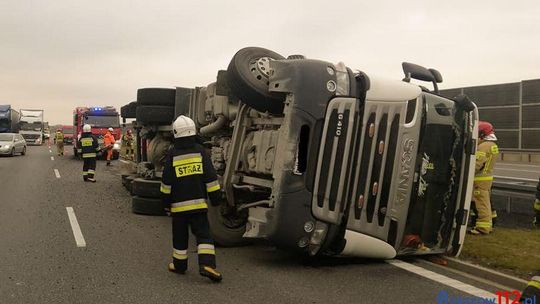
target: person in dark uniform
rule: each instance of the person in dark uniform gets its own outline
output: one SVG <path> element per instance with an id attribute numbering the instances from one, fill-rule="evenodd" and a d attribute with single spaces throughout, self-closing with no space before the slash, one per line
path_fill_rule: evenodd
<path id="1" fill-rule="evenodd" d="M 216 269 L 215 249 L 213 240 L 210 234 L 207 212 L 209 198 L 212 205 L 220 205 L 222 197 L 218 180 L 210 158 L 204 147 L 196 142 L 196 129 L 193 120 L 185 116 L 181 115 L 173 122 L 174 146 L 169 152 L 164 167 L 161 186 L 165 208 L 169 210 L 172 217 L 173 251 L 173 262 L 168 265 L 168 269 L 173 272 L 184 274 L 187 269 L 188 261 L 188 251 L 189 227 L 196 238 L 200 275 L 207 277 L 213 281 L 218 282 L 222 280 L 222 276 Z"/>
<path id="2" fill-rule="evenodd" d="M 99 148 L 98 142 L 96 138 L 91 132 L 91 126 L 86 123 L 83 127 L 83 132 L 79 140 L 79 145 L 82 149 L 83 167 L 83 177 L 84 181 L 96 182 L 95 177 L 96 162 L 97 152 Z"/>
<path id="3" fill-rule="evenodd" d="M 519 303 L 526 303 L 525 301 L 530 301 L 533 299 L 540 300 L 540 270 L 536 271 L 524 290 L 523 291 Z M 534 302 L 527 302 L 527 303 L 531 303 L 536 303 L 536 301 Z"/>

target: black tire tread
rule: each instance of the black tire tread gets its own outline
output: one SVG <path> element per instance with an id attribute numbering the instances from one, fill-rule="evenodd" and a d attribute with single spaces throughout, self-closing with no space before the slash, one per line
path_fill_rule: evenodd
<path id="1" fill-rule="evenodd" d="M 141 106 L 141 105 L 137 107 L 136 113 L 136 117 L 137 121 L 143 124 L 152 124 L 167 125 L 172 123 L 174 118 L 174 107 L 166 106 Z"/>
<path id="2" fill-rule="evenodd" d="M 137 196 L 132 196 L 132 212 L 137 214 L 150 215 L 162 216 L 166 215 L 163 206 L 161 199 L 150 198 L 146 198 Z"/>
<path id="3" fill-rule="evenodd" d="M 150 105 L 169 106 L 174 107 L 175 103 L 176 90 L 168 88 L 142 88 L 137 90 L 137 102 L 141 105 Z"/>

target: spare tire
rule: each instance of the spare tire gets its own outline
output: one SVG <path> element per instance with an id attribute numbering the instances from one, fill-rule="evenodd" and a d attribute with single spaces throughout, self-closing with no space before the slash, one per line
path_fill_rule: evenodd
<path id="1" fill-rule="evenodd" d="M 136 114 L 137 102 L 132 102 L 122 107 L 121 108 L 121 117 L 126 118 L 136 118 Z"/>
<path id="2" fill-rule="evenodd" d="M 244 103 L 258 111 L 267 112 L 274 114 L 281 114 L 284 106 L 283 102 L 285 98 L 285 93 L 273 92 L 269 92 L 269 78 L 270 74 L 269 63 L 273 60 L 282 60 L 284 57 L 272 51 L 263 48 L 255 47 L 248 47 L 240 50 L 235 54 L 230 63 L 227 70 L 227 79 L 228 85 L 232 93 Z"/>
<path id="3" fill-rule="evenodd" d="M 174 107 L 168 106 L 143 106 L 139 105 L 136 110 L 136 117 L 137 121 L 143 124 L 147 124 L 168 125 L 173 123 L 174 117 Z"/>
<path id="4" fill-rule="evenodd" d="M 141 105 L 152 105 L 167 106 L 174 107 L 175 103 L 176 90 L 167 88 L 141 88 L 143 89 L 138 89 L 137 94 L 137 102 Z"/>
<path id="5" fill-rule="evenodd" d="M 150 198 L 161 198 L 161 190 L 160 192 L 161 181 L 157 180 L 148 180 L 141 178 L 135 178 L 132 183 L 132 194 L 138 196 Z"/>
<path id="6" fill-rule="evenodd" d="M 137 214 L 165 216 L 166 215 L 163 204 L 161 199 L 149 198 L 145 198 L 136 196 L 132 196 L 132 212 Z"/>

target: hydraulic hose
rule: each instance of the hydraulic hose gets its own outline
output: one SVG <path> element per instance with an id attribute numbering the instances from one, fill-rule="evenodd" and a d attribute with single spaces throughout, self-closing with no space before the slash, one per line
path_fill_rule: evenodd
<path id="1" fill-rule="evenodd" d="M 227 119 L 225 116 L 221 115 L 219 116 L 218 116 L 217 120 L 210 124 L 201 128 L 200 131 L 201 135 L 207 135 L 212 133 L 215 132 L 223 127 L 227 121 Z"/>

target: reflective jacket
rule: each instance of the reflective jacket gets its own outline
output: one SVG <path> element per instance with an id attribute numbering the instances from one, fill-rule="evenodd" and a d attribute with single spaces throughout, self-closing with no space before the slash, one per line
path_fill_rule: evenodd
<path id="1" fill-rule="evenodd" d="M 55 139 L 57 143 L 59 142 L 63 142 L 64 138 L 64 134 L 63 133 L 58 131 L 57 133 L 56 131 L 55 138 Z"/>
<path id="2" fill-rule="evenodd" d="M 493 181 L 493 169 L 495 165 L 499 152 L 498 147 L 495 142 L 491 141 L 484 141 L 479 144 L 477 149 L 476 156 L 475 178 L 474 179 L 475 182 L 489 181 Z"/>
<path id="3" fill-rule="evenodd" d="M 85 133 L 82 133 L 81 137 L 79 140 L 79 147 L 81 147 L 82 158 L 83 157 L 84 158 L 97 157 L 96 152 L 99 151 L 99 146 L 96 137 L 89 132 Z"/>
<path id="4" fill-rule="evenodd" d="M 203 147 L 195 142 L 193 137 L 176 139 L 174 147 L 168 153 L 165 163 L 162 177 L 161 190 L 163 194 L 165 207 L 169 207 L 172 214 L 184 212 L 197 212 L 206 211 L 208 207 L 207 203 L 208 197 L 213 205 L 219 204 L 221 196 L 220 186 L 209 155 Z"/>
<path id="5" fill-rule="evenodd" d="M 106 147 L 114 145 L 115 141 L 114 136 L 109 132 L 107 132 L 104 136 L 104 144 Z"/>

